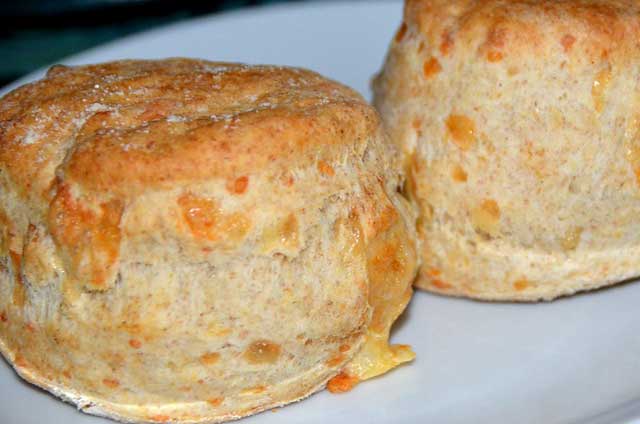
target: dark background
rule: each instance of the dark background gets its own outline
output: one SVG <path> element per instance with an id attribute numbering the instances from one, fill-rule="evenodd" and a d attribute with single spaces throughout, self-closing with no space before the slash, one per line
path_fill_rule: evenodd
<path id="1" fill-rule="evenodd" d="M 31 71 L 70 55 L 117 38 L 161 25 L 207 14 L 254 6 L 303 0 L 120 0 L 0 0 L 0 59 L 0 87 L 5 85 Z"/>

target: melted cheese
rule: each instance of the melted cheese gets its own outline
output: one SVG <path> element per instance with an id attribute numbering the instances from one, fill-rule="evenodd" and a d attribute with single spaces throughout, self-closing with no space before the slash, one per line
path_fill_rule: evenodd
<path id="1" fill-rule="evenodd" d="M 390 345 L 388 334 L 372 331 L 370 330 L 367 334 L 365 342 L 362 348 L 356 357 L 350 362 L 345 371 L 350 375 L 355 377 L 360 381 L 372 378 L 385 373 L 403 363 L 410 362 L 415 358 L 415 354 L 409 345 Z"/>
<path id="2" fill-rule="evenodd" d="M 358 381 L 369 379 L 382 374 L 403 363 L 413 360 L 416 356 L 408 345 L 389 345 L 389 334 L 392 326 L 399 315 L 403 312 L 411 297 L 414 272 L 416 268 L 416 253 L 405 228 L 394 209 L 386 209 L 379 221 L 383 223 L 377 235 L 370 243 L 367 250 L 367 268 L 370 286 L 369 303 L 373 310 L 370 324 L 363 347 L 337 378 L 342 381 L 349 376 L 352 387 Z M 329 391 L 339 392 L 344 391 L 344 384 L 340 385 L 329 383 Z M 331 390 L 333 386 L 340 387 L 339 391 Z"/>
<path id="3" fill-rule="evenodd" d="M 61 251 L 68 275 L 67 287 L 82 286 L 88 289 L 101 291 L 109 289 L 115 282 L 115 265 L 119 257 L 121 235 L 120 224 L 124 206 L 122 201 L 117 199 L 102 203 L 97 206 L 83 203 L 72 195 L 71 190 L 67 185 L 62 185 L 53 199 L 49 213 L 49 223 L 54 241 Z"/>

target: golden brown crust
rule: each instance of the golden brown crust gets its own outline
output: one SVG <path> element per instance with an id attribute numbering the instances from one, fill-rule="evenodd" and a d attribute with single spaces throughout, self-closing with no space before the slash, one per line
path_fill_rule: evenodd
<path id="1" fill-rule="evenodd" d="M 437 54 L 443 57 L 459 54 L 473 54 L 491 61 L 500 61 L 512 55 L 534 59 L 542 59 L 562 52 L 576 62 L 586 63 L 610 55 L 633 56 L 640 30 L 637 16 L 640 10 L 640 3 L 634 0 L 578 0 L 566 1 L 544 0 L 540 1 L 518 0 L 407 0 L 404 13 L 405 26 L 423 35 Z"/>
<path id="2" fill-rule="evenodd" d="M 52 182 L 52 167 L 59 165 L 57 173 L 89 190 L 107 191 L 119 195 L 133 196 L 143 190 L 157 186 L 169 188 L 173 185 L 205 180 L 209 178 L 238 176 L 267 167 L 294 168 L 318 157 L 339 155 L 345 143 L 360 140 L 375 127 L 375 116 L 356 92 L 307 70 L 265 66 L 260 67 L 180 59 L 162 61 L 122 61 L 109 64 L 67 68 L 60 66 L 52 68 L 45 79 L 20 88 L 5 96 L 0 111 L 0 162 L 14 182 L 26 192 L 35 191 L 45 195 Z"/>

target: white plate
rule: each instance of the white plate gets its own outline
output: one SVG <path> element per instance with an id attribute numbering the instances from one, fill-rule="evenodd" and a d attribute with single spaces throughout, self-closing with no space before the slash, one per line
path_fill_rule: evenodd
<path id="1" fill-rule="evenodd" d="M 417 293 L 405 318 L 394 333 L 395 342 L 412 344 L 418 356 L 415 362 L 369 382 L 344 395 L 318 394 L 303 402 L 247 419 L 243 423 L 503 423 L 584 423 L 595 424 L 640 422 L 640 282 L 565 299 L 548 304 L 488 304 Z M 369 96 L 368 81 L 381 64 L 389 41 L 400 20 L 401 4 L 397 2 L 325 2 L 253 9 L 190 21 L 124 39 L 63 61 L 68 64 L 96 62 L 118 58 L 188 56 L 253 63 L 272 63 L 308 67 L 350 85 Z M 19 380 L 4 361 L 0 365 L 0 424 L 78 424 L 105 423 L 109 421 L 84 415 L 41 391 Z M 40 76 L 37 72 L 23 81 Z"/>

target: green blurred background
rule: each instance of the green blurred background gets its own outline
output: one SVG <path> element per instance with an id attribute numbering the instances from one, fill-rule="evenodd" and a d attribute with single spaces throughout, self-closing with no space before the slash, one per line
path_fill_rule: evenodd
<path id="1" fill-rule="evenodd" d="M 295 0 L 162 0 L 12 0 L 4 1 L 0 0 L 0 55 L 4 60 L 0 62 L 0 87 L 5 85 L 33 70 L 89 48 L 123 36 L 162 25 L 203 15 L 247 7 L 252 7 Z"/>

